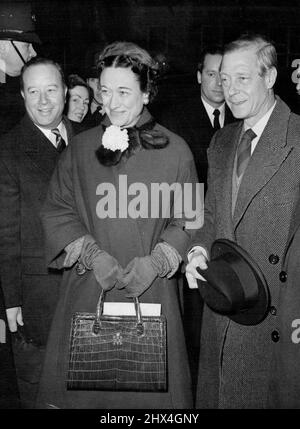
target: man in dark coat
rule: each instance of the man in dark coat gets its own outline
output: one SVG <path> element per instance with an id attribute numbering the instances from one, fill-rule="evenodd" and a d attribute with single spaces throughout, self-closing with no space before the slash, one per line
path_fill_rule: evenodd
<path id="1" fill-rule="evenodd" d="M 170 106 L 161 113 L 160 122 L 165 126 L 184 138 L 190 147 L 194 156 L 199 180 L 200 183 L 207 184 L 207 156 L 206 152 L 210 142 L 215 132 L 220 128 L 234 121 L 233 115 L 224 100 L 224 96 L 219 73 L 223 52 L 221 48 L 217 46 L 212 46 L 204 49 L 200 56 L 197 73 L 197 80 L 201 91 L 178 105 Z"/>
<path id="2" fill-rule="evenodd" d="M 20 3 L 16 4 L 5 2 L 1 2 L 0 7 L 0 135 L 9 129 L 18 122 L 25 113 L 24 104 L 21 97 L 19 89 L 19 77 L 23 64 L 36 54 L 31 43 L 40 43 L 38 37 L 34 32 L 32 16 L 29 4 Z M 8 328 L 3 293 L 0 285 L 0 321 L 1 325 L 0 354 L 0 408 L 19 408 L 19 397 L 17 385 L 16 376 L 12 354 L 11 339 Z"/>
<path id="3" fill-rule="evenodd" d="M 61 276 L 59 271 L 50 271 L 45 268 L 43 235 L 39 217 L 39 213 L 48 188 L 48 184 L 60 153 L 63 148 L 70 140 L 72 133 L 69 121 L 62 116 L 65 100 L 66 88 L 62 71 L 59 65 L 49 60 L 36 57 L 29 61 L 22 70 L 21 81 L 21 92 L 25 102 L 26 114 L 20 123 L 0 139 L 0 243 L 1 276 L 9 327 L 12 332 L 16 332 L 24 323 L 28 335 L 32 342 L 32 347 L 17 347 L 14 351 L 21 394 L 28 391 L 28 386 L 24 387 L 24 381 L 36 386 L 38 381 L 42 354 L 32 348 L 34 344 L 45 346 L 53 314 L 55 310 Z M 33 406 L 31 402 L 24 406 Z"/>
<path id="4" fill-rule="evenodd" d="M 161 115 L 161 123 L 174 132 L 183 137 L 190 147 L 194 156 L 199 182 L 204 184 L 205 190 L 207 183 L 207 149 L 214 134 L 219 128 L 232 122 L 234 119 L 230 110 L 224 101 L 224 96 L 221 84 L 219 72 L 223 52 L 221 48 L 217 46 L 211 46 L 204 49 L 200 56 L 197 73 L 197 81 L 200 86 L 200 91 L 192 97 L 177 105 L 171 106 L 164 110 Z M 188 346 L 192 372 L 194 382 L 196 379 L 199 355 L 200 336 L 203 302 L 198 292 L 194 290 L 190 290 L 184 280 L 184 313 L 187 341 Z M 215 111 L 217 111 L 217 117 L 213 116 Z"/>
<path id="5" fill-rule="evenodd" d="M 19 77 L 24 64 L 36 55 L 33 44 L 40 44 L 40 39 L 34 31 L 34 22 L 30 4 L 29 3 L 1 2 L 0 7 L 0 135 L 8 131 L 17 123 L 21 120 L 25 113 L 24 104 L 20 92 Z"/>
<path id="6" fill-rule="evenodd" d="M 196 270 L 197 266 L 206 270 L 209 250 L 214 240 L 220 238 L 233 240 L 251 255 L 265 275 L 270 291 L 270 307 L 265 319 L 260 324 L 247 326 L 239 324 L 227 317 L 218 315 L 205 306 L 203 316 L 197 397 L 196 407 L 221 408 L 266 408 L 277 376 L 272 368 L 274 357 L 282 339 L 278 325 L 278 315 L 286 305 L 282 300 L 282 291 L 285 287 L 285 277 L 280 267 L 288 234 L 289 225 L 299 193 L 300 179 L 300 117 L 292 113 L 286 104 L 273 94 L 273 86 L 276 80 L 276 52 L 274 46 L 262 37 L 255 36 L 242 38 L 226 46 L 221 67 L 221 77 L 226 101 L 235 116 L 244 121 L 231 124 L 216 133 L 208 150 L 209 170 L 208 189 L 206 197 L 204 227 L 197 232 L 194 250 L 189 256 L 190 262 L 186 267 L 187 277 L 191 286 L 197 286 L 196 278 L 205 281 Z"/>

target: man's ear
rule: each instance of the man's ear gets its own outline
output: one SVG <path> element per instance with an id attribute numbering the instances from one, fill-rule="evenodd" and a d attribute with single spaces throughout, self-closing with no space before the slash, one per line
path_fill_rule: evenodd
<path id="1" fill-rule="evenodd" d="M 198 84 L 201 84 L 202 80 L 201 77 L 201 73 L 198 69 L 197 74 L 197 78 Z"/>
<path id="2" fill-rule="evenodd" d="M 25 99 L 24 92 L 23 90 L 19 91 L 21 92 L 21 95 L 23 99 Z"/>
<path id="3" fill-rule="evenodd" d="M 268 89 L 272 89 L 276 81 L 277 75 L 277 70 L 275 67 L 271 67 L 266 73 L 265 78 L 266 84 Z"/>

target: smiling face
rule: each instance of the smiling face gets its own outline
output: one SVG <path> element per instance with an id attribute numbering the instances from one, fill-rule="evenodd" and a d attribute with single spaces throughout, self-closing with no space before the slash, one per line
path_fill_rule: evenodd
<path id="1" fill-rule="evenodd" d="M 51 64 L 36 64 L 38 65 L 33 65 L 26 69 L 23 75 L 23 86 L 22 95 L 24 99 L 27 113 L 36 125 L 49 129 L 55 128 L 61 122 L 65 101 L 66 88 L 64 86 L 59 72 L 55 66 Z"/>
<path id="2" fill-rule="evenodd" d="M 78 122 L 82 122 L 88 111 L 89 105 L 89 94 L 88 89 L 83 86 L 78 85 L 73 88 L 69 90 L 68 112 L 67 115 L 69 119 Z"/>
<path id="3" fill-rule="evenodd" d="M 208 104 L 215 108 L 219 107 L 224 101 L 224 97 L 223 90 L 221 84 L 219 71 L 222 58 L 221 54 L 207 54 L 205 57 L 202 72 L 198 71 L 197 74 L 198 83 L 201 84 L 201 95 Z"/>
<path id="4" fill-rule="evenodd" d="M 143 109 L 143 105 L 148 103 L 149 97 L 148 93 L 144 93 L 141 91 L 139 82 L 136 74 L 134 74 L 130 68 L 115 67 L 107 67 L 102 71 L 100 79 L 103 104 L 103 106 L 112 124 L 122 127 L 127 127 L 134 126 L 137 122 Z"/>
<path id="5" fill-rule="evenodd" d="M 241 49 L 231 52 L 225 54 L 223 58 L 221 69 L 221 80 L 224 91 L 225 99 L 235 117 L 239 119 L 244 119 L 250 127 L 256 124 L 272 106 L 275 100 L 272 88 L 275 82 L 277 73 L 275 68 L 268 69 L 262 76 L 255 49 L 250 47 L 247 49 Z"/>

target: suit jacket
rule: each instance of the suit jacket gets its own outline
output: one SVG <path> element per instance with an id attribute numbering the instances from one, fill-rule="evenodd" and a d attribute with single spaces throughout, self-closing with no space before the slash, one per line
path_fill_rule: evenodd
<path id="1" fill-rule="evenodd" d="M 187 142 L 191 149 L 194 156 L 197 171 L 200 184 L 201 183 L 207 183 L 207 171 L 208 167 L 207 158 L 207 149 L 213 136 L 215 131 L 211 123 L 199 94 L 198 96 L 191 98 L 183 104 L 171 107 L 162 112 L 161 117 L 159 122 L 180 136 Z M 234 121 L 234 118 L 230 110 L 226 104 L 225 107 L 225 117 L 224 126 Z"/>
<path id="2" fill-rule="evenodd" d="M 0 158 L 0 257 L 2 287 L 7 308 L 22 305 L 23 317 L 27 325 L 30 335 L 38 341 L 44 344 L 46 340 L 47 334 L 57 299 L 60 276 L 59 272 L 49 272 L 45 265 L 43 235 L 39 215 L 55 165 L 59 155 L 54 146 L 34 124 L 26 114 L 22 121 L 0 140 L 1 151 Z M 66 118 L 65 121 L 69 141 L 71 140 L 72 132 L 71 126 Z"/>
<path id="3" fill-rule="evenodd" d="M 208 190 L 206 197 L 204 227 L 197 232 L 195 243 L 203 245 L 209 250 L 213 241 L 218 238 L 225 238 L 233 240 L 243 247 L 257 262 L 264 274 L 269 286 L 271 298 L 270 311 L 265 320 L 256 326 L 243 326 L 214 313 L 205 306 L 204 313 L 197 397 L 197 407 L 244 408 L 263 408 L 268 406 L 268 399 L 275 376 L 271 369 L 271 365 L 280 335 L 278 331 L 278 319 L 276 314 L 282 306 L 280 291 L 284 286 L 279 276 L 292 213 L 299 194 L 300 178 L 300 117 L 292 113 L 286 104 L 277 97 L 277 103 L 251 158 L 242 180 L 237 198 L 234 215 L 232 217 L 232 175 L 238 137 L 242 126 L 241 122 L 231 124 L 216 133 L 208 150 L 209 170 Z"/>

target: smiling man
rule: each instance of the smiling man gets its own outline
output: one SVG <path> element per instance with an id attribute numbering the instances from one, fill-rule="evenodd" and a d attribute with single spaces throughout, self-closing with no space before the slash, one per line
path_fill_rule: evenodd
<path id="1" fill-rule="evenodd" d="M 270 307 L 265 319 L 256 326 L 238 324 L 229 318 L 215 313 L 205 306 L 203 319 L 198 383 L 197 408 L 266 408 L 273 393 L 276 389 L 276 354 L 282 340 L 276 317 L 285 309 L 285 276 L 280 270 L 293 209 L 299 196 L 300 176 L 300 117 L 292 113 L 286 104 L 274 94 L 273 87 L 276 80 L 276 52 L 274 46 L 262 36 L 245 36 L 229 44 L 225 49 L 221 67 L 221 77 L 225 98 L 235 117 L 243 121 L 231 124 L 216 133 L 208 150 L 208 157 L 210 172 L 206 197 L 204 226 L 197 233 L 186 271 L 190 287 L 197 287 L 196 279 L 204 281 L 203 277 L 196 271 L 196 267 L 206 270 L 209 257 L 209 251 L 214 240 L 220 237 L 234 241 L 248 252 L 260 267 L 266 278 L 270 292 Z"/>
<path id="2" fill-rule="evenodd" d="M 56 304 L 61 273 L 46 269 L 44 261 L 44 247 L 39 215 L 49 182 L 60 153 L 70 140 L 72 132 L 69 122 L 62 114 L 64 108 L 66 88 L 62 71 L 59 65 L 51 60 L 35 57 L 23 67 L 21 77 L 21 93 L 25 103 L 26 114 L 20 123 L 0 139 L 1 152 L 0 160 L 0 256 L 2 285 L 4 294 L 8 321 L 11 332 L 16 332 L 19 326 L 24 324 L 32 341 L 41 346 L 45 346 L 52 317 Z M 17 351 L 15 357 L 23 407 L 33 407 L 34 396 L 37 385 L 41 361 L 41 354 L 32 355 L 32 360 L 24 362 L 27 358 L 26 350 Z"/>

